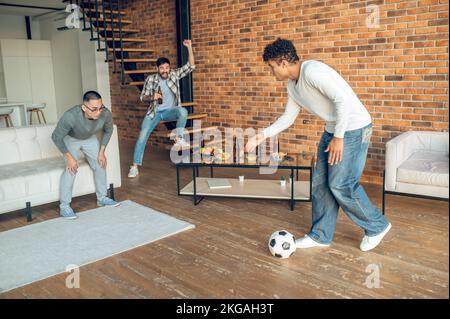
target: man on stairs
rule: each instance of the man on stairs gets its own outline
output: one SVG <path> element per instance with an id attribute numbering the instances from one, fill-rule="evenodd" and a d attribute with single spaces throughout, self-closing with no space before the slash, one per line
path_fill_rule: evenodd
<path id="1" fill-rule="evenodd" d="M 145 148 L 150 135 L 160 121 L 177 121 L 176 126 L 177 136 L 174 143 L 178 147 L 185 148 L 191 146 L 183 139 L 183 132 L 186 124 L 188 113 L 186 109 L 181 106 L 179 80 L 191 73 L 195 68 L 195 64 L 191 40 L 184 40 L 183 44 L 188 50 L 188 63 L 178 69 L 170 70 L 170 62 L 167 58 L 161 57 L 156 61 L 157 73 L 147 77 L 140 97 L 142 102 L 150 103 L 145 117 L 142 123 L 140 133 L 135 145 L 133 163 L 130 167 L 128 178 L 134 178 L 139 174 L 138 167 L 142 165 Z"/>

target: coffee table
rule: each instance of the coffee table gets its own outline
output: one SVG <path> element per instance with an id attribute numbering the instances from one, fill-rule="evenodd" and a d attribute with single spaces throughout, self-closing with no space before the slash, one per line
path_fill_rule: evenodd
<path id="1" fill-rule="evenodd" d="M 211 158 L 203 158 L 195 160 L 191 156 L 188 161 L 176 163 L 177 192 L 179 196 L 192 196 L 194 205 L 197 205 L 206 197 L 245 198 L 288 200 L 290 207 L 290 211 L 294 210 L 295 202 L 311 202 L 311 197 L 312 177 L 315 158 L 314 153 L 306 152 L 294 154 L 288 154 L 281 162 L 263 163 L 258 159 L 254 160 L 245 159 L 240 161 L 233 159 L 228 161 L 220 160 L 215 160 L 211 161 Z M 288 170 L 290 178 L 286 183 L 286 186 L 282 186 L 279 179 L 275 179 L 273 175 L 262 175 L 268 177 L 265 179 L 246 179 L 242 182 L 237 177 L 227 178 L 232 187 L 231 188 L 209 189 L 208 180 L 214 178 L 214 170 L 220 168 L 246 168 Z M 192 168 L 192 180 L 180 190 L 180 169 L 187 167 Z M 306 181 L 299 181 L 299 171 L 305 171 L 309 172 L 309 179 Z M 210 168 L 209 177 L 200 177 L 200 168 Z M 294 172 L 296 172 L 296 176 L 294 179 Z"/>

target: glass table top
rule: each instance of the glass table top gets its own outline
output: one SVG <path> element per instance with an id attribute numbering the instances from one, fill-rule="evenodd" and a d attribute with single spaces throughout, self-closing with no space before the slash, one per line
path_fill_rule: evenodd
<path id="1" fill-rule="evenodd" d="M 315 154 L 312 152 L 299 152 L 295 153 L 275 154 L 271 156 L 267 155 L 258 156 L 255 154 L 242 154 L 239 156 L 236 154 L 221 153 L 217 154 L 190 154 L 188 162 L 186 159 L 184 163 L 177 163 L 178 166 L 235 166 L 244 167 L 275 166 L 289 168 L 303 167 L 307 168 L 312 166 L 315 159 Z"/>

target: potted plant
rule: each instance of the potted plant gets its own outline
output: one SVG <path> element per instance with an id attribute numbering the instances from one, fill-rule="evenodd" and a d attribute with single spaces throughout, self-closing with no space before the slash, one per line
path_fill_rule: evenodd
<path id="1" fill-rule="evenodd" d="M 282 186 L 286 186 L 286 179 L 283 175 L 280 179 L 280 185 Z"/>

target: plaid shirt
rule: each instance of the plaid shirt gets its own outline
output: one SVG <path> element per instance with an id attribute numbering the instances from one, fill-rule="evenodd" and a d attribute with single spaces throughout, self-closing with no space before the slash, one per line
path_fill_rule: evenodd
<path id="1" fill-rule="evenodd" d="M 174 94 L 179 105 L 181 105 L 180 91 L 179 86 L 179 80 L 181 79 L 190 73 L 195 69 L 195 65 L 192 65 L 188 62 L 183 66 L 177 69 L 170 71 L 168 76 L 167 83 L 170 89 Z M 143 89 L 140 96 L 141 101 L 143 101 L 144 96 L 153 96 L 157 91 L 159 85 L 159 81 L 160 77 L 158 73 L 156 74 L 149 75 L 145 81 Z M 146 114 L 149 117 L 153 119 L 156 113 L 157 101 L 151 101 Z"/>

